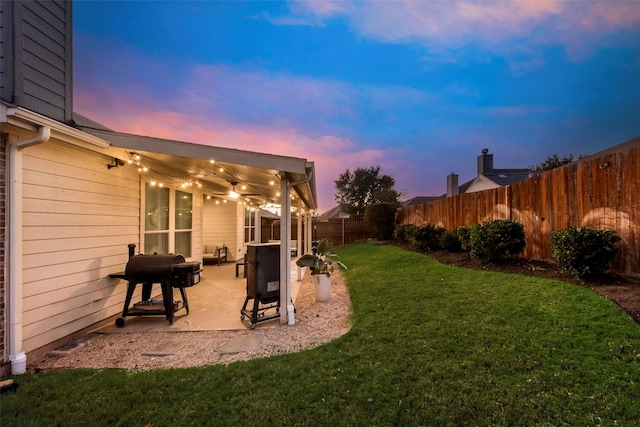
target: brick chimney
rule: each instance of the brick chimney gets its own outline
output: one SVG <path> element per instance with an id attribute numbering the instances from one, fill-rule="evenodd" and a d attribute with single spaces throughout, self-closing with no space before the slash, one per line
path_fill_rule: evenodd
<path id="1" fill-rule="evenodd" d="M 478 158 L 478 175 L 483 174 L 491 173 L 494 169 L 493 164 L 493 154 L 489 154 L 489 149 L 482 149 L 482 154 Z"/>
<path id="2" fill-rule="evenodd" d="M 446 196 L 449 197 L 455 196 L 459 194 L 458 175 L 454 173 L 452 173 L 447 176 L 447 191 Z"/>

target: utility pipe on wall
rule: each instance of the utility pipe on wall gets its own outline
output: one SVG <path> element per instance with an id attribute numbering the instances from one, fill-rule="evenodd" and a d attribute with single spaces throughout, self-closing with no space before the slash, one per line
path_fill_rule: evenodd
<path id="1" fill-rule="evenodd" d="M 20 141 L 9 141 L 7 149 L 9 193 L 9 202 L 7 206 L 8 228 L 8 244 L 7 251 L 8 255 L 9 307 L 9 339 L 8 343 L 12 374 L 17 375 L 26 373 L 26 355 L 23 348 L 22 321 L 23 279 L 22 271 L 23 267 L 22 261 L 23 257 L 23 235 L 22 231 L 23 225 L 22 216 L 23 180 L 22 149 L 47 142 L 51 135 L 51 128 L 47 126 L 39 126 L 37 135 L 31 138 Z"/>

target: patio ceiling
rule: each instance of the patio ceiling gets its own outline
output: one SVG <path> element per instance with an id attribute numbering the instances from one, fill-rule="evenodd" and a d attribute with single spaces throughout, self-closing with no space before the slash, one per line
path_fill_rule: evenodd
<path id="1" fill-rule="evenodd" d="M 213 198 L 231 200 L 229 193 L 235 183 L 235 191 L 240 194 L 239 200 L 257 206 L 269 203 L 281 204 L 280 187 L 280 178 L 284 177 L 291 183 L 302 182 L 293 186 L 293 195 L 292 206 L 297 206 L 297 197 L 310 210 L 317 209 L 317 197 L 316 193 L 314 164 L 306 159 L 246 151 L 136 135 L 117 132 L 111 130 L 84 125 L 80 120 L 75 120 L 81 130 L 109 142 L 112 148 L 110 152 L 118 159 L 127 162 L 134 153 L 140 156 L 140 166 L 148 167 L 151 178 L 160 182 L 169 182 L 173 185 L 184 183 L 201 186 L 204 194 Z M 177 177 L 182 182 L 174 182 Z"/>

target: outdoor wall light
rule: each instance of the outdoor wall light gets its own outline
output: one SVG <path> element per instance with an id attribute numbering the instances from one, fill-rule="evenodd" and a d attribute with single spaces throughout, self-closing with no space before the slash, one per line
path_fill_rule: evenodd
<path id="1" fill-rule="evenodd" d="M 124 166 L 125 164 L 126 163 L 122 160 L 114 157 L 111 163 L 109 164 L 107 164 L 107 168 L 109 169 L 120 166 Z"/>

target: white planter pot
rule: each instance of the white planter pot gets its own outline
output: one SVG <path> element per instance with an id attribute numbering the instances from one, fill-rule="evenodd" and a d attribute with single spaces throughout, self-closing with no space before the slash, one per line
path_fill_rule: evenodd
<path id="1" fill-rule="evenodd" d="M 331 281 L 330 277 L 324 274 L 314 275 L 316 301 L 323 302 L 328 301 L 330 296 L 330 289 Z"/>

